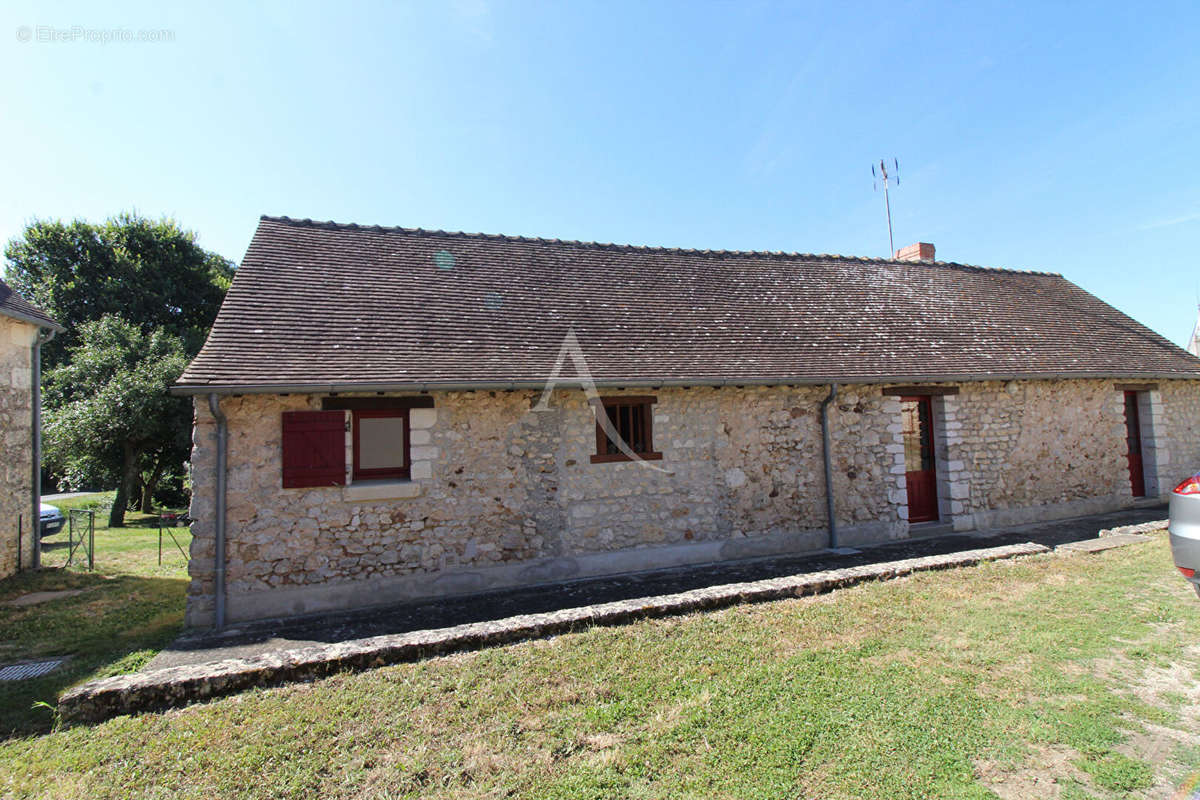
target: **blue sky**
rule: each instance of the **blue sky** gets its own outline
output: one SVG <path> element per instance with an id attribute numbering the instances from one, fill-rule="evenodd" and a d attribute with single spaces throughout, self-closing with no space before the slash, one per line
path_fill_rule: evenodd
<path id="1" fill-rule="evenodd" d="M 0 13 L 1 154 L 0 239 L 7 241 L 34 217 L 102 219 L 124 209 L 174 217 L 199 233 L 202 245 L 240 260 L 260 214 L 656 245 L 886 255 L 888 244 L 882 194 L 873 193 L 869 165 L 883 156 L 900 158 L 901 185 L 892 195 L 897 245 L 931 240 L 946 261 L 1057 271 L 1182 345 L 1193 328 L 1200 285 L 1200 47 L 1200 5 L 1072 4 L 895 3 L 869 4 L 491 2 L 401 3 L 277 3 L 179 8 L 166 5 L 8 3 Z M 170 31 L 168 41 L 88 41 L 111 29 Z"/>

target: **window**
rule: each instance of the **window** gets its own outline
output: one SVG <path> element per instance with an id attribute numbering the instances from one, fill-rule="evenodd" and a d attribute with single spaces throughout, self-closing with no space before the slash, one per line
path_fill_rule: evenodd
<path id="1" fill-rule="evenodd" d="M 652 405 L 657 401 L 655 396 L 624 396 L 620 397 L 602 398 L 603 411 L 613 431 L 635 455 L 642 459 L 653 460 L 662 459 L 662 454 L 654 451 L 652 439 Z M 592 463 L 627 461 L 631 460 L 609 436 L 598 419 L 596 429 L 597 453 L 590 458 Z"/>
<path id="2" fill-rule="evenodd" d="M 435 408 L 430 396 L 344 398 L 334 396 L 323 398 L 321 411 L 296 411 L 282 413 L 282 484 L 284 488 L 343 486 L 347 483 L 347 431 L 351 433 L 351 476 L 354 481 L 381 480 L 406 480 L 411 478 L 410 443 L 410 408 Z"/>
<path id="3" fill-rule="evenodd" d="M 409 442 L 409 409 L 353 410 L 353 480 L 392 479 L 408 479 L 410 475 Z"/>

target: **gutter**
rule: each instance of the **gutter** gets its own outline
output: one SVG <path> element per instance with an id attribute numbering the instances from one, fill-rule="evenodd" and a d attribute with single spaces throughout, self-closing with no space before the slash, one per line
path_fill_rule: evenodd
<path id="1" fill-rule="evenodd" d="M 227 418 L 221 410 L 218 395 L 211 392 L 208 396 L 209 408 L 217 423 L 217 445 L 215 499 L 214 505 L 215 531 L 214 579 L 215 613 L 214 627 L 218 632 L 224 628 L 226 613 L 225 569 L 227 488 L 226 484 L 227 438 Z"/>
<path id="2" fill-rule="evenodd" d="M 32 465 L 32 512 L 30 530 L 32 541 L 31 569 L 40 569 L 41 541 L 41 400 L 40 382 L 41 378 L 41 347 L 52 340 L 60 329 L 46 328 L 42 322 L 31 348 L 31 392 L 32 396 L 31 419 Z"/>
<path id="3" fill-rule="evenodd" d="M 404 381 L 374 382 L 250 383 L 246 384 L 210 383 L 177 384 L 170 389 L 172 394 L 182 396 L 209 394 L 233 395 L 250 394 L 323 394 L 348 392 L 449 391 L 499 390 L 503 391 L 544 389 L 549 380 L 483 380 L 479 381 Z M 1134 380 L 1200 380 L 1200 373 L 1115 372 L 1088 372 L 1084 373 L 1043 373 L 853 376 L 840 376 L 837 382 L 862 385 L 922 383 L 953 383 L 1019 380 L 1125 379 Z M 619 379 L 603 378 L 594 380 L 593 385 L 604 388 L 695 387 L 829 385 L 830 377 L 765 378 L 761 377 L 735 378 L 716 378 L 708 377 L 655 379 L 639 378 Z M 584 387 L 584 380 L 576 379 L 554 379 L 554 386 L 571 389 Z"/>
<path id="4" fill-rule="evenodd" d="M 829 531 L 829 549 L 834 551 L 838 548 L 837 525 L 835 511 L 835 498 L 832 474 L 832 449 L 828 413 L 829 406 L 836 399 L 838 391 L 838 383 L 831 383 L 829 395 L 820 404 L 820 418 L 823 446 L 823 465 L 826 490 L 826 506 Z"/>

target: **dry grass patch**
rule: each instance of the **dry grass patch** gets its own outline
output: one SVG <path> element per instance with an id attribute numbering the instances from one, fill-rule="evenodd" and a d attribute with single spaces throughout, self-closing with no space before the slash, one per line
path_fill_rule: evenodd
<path id="1" fill-rule="evenodd" d="M 1058 800 L 1063 797 L 1064 789 L 1070 794 L 1072 787 L 1079 787 L 1087 782 L 1087 775 L 1075 765 L 1080 756 L 1078 752 L 1070 748 L 1058 746 L 1042 746 L 1034 749 L 1018 770 L 1010 766 L 1004 767 L 994 762 L 980 760 L 976 765 L 976 772 L 981 783 L 1002 800 Z"/>

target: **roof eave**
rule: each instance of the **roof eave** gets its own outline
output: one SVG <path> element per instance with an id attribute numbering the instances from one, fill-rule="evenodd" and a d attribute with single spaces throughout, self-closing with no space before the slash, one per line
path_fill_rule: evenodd
<path id="1" fill-rule="evenodd" d="M 64 333 L 67 329 L 52 320 L 44 319 L 6 308 L 0 308 L 0 315 L 4 316 L 42 328 L 54 331 L 56 333 Z"/>
<path id="2" fill-rule="evenodd" d="M 1037 373 L 857 376 L 844 376 L 789 378 L 732 378 L 596 379 L 593 384 L 598 388 L 639 388 L 673 386 L 701 387 L 750 386 L 827 385 L 831 383 L 873 385 L 879 384 L 948 383 L 1019 380 L 1111 379 L 1116 380 L 1200 380 L 1200 373 L 1126 372 Z M 543 390 L 549 382 L 545 380 L 496 381 L 321 382 L 276 384 L 182 383 L 172 386 L 170 393 L 181 396 L 215 394 L 227 395 L 244 394 L 327 394 L 353 392 L 405 392 L 513 390 Z M 564 388 L 582 388 L 583 382 L 576 377 L 553 380 L 556 386 Z"/>

